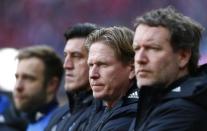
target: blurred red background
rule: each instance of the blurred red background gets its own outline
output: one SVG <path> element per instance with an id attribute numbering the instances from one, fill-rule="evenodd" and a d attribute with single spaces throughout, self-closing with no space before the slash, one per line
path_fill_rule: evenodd
<path id="1" fill-rule="evenodd" d="M 206 0 L 0 0 L 0 48 L 8 47 L 21 48 L 25 46 L 33 45 L 38 44 L 45 44 L 50 45 L 61 54 L 64 46 L 64 41 L 63 34 L 66 28 L 74 24 L 82 22 L 92 22 L 104 26 L 109 26 L 120 25 L 129 27 L 133 29 L 133 20 L 138 16 L 142 14 L 147 11 L 154 9 L 171 5 L 177 9 L 184 14 L 200 22 L 203 26 L 207 27 L 207 16 L 206 12 L 207 2 Z M 204 33 L 204 37 L 201 43 L 202 61 L 202 62 L 207 61 L 205 57 L 207 53 L 207 36 L 205 31 Z"/>

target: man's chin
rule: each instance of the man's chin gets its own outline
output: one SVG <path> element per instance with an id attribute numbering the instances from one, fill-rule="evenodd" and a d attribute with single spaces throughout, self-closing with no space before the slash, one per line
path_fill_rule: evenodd
<path id="1" fill-rule="evenodd" d="M 148 82 L 137 82 L 137 84 L 139 88 L 148 87 L 152 85 L 152 83 Z"/>
<path id="2" fill-rule="evenodd" d="M 141 83 L 137 84 L 139 88 L 163 88 L 164 86 L 164 84 L 162 83 L 148 82 L 150 83 Z"/>
<path id="3" fill-rule="evenodd" d="M 23 112 L 28 112 L 29 109 L 25 106 L 23 105 L 16 105 L 16 109 Z"/>
<path id="4" fill-rule="evenodd" d="M 137 84 L 138 86 L 138 88 L 148 88 L 153 87 L 154 84 L 152 83 L 141 83 Z"/>
<path id="5" fill-rule="evenodd" d="M 75 84 L 69 83 L 71 84 L 65 84 L 64 88 L 66 92 L 77 92 L 84 91 L 85 89 L 85 91 L 90 89 L 90 88 L 89 84 L 81 84 L 83 85 L 79 84 L 81 83 Z"/>
<path id="6" fill-rule="evenodd" d="M 106 97 L 104 95 L 98 92 L 93 91 L 93 97 L 96 99 L 102 100 Z"/>
<path id="7" fill-rule="evenodd" d="M 70 85 L 71 86 L 68 85 L 66 86 L 65 87 L 65 91 L 68 92 L 75 92 L 81 89 L 78 88 L 78 87 Z"/>

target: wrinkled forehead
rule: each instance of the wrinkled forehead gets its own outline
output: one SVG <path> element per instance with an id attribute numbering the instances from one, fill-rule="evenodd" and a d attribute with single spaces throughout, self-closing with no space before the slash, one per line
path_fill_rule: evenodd
<path id="1" fill-rule="evenodd" d="M 108 45 L 103 43 L 104 42 L 96 42 L 92 44 L 89 49 L 89 58 L 88 56 L 89 61 L 92 60 L 99 60 L 97 61 L 112 59 L 117 59 L 115 55 L 115 53 L 113 49 Z"/>
<path id="2" fill-rule="evenodd" d="M 84 43 L 86 39 L 84 38 L 72 38 L 74 39 L 70 39 L 66 42 L 64 50 L 66 52 L 82 52 L 86 50 Z"/>
<path id="3" fill-rule="evenodd" d="M 140 24 L 142 25 L 139 25 L 136 29 L 134 39 L 134 44 L 140 44 L 144 42 L 150 42 L 154 41 L 158 43 L 165 42 L 163 41 L 168 41 L 169 43 L 170 39 L 170 33 L 168 29 L 164 27 L 160 26 L 155 26 L 157 27 L 145 25 Z"/>

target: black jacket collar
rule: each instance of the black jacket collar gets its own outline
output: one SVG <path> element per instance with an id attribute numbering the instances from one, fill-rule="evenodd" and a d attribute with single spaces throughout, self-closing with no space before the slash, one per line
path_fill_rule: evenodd
<path id="1" fill-rule="evenodd" d="M 46 115 L 58 106 L 58 103 L 56 99 L 54 99 L 54 100 L 45 105 L 40 108 L 38 109 L 40 110 L 36 110 L 38 111 L 28 113 L 24 113 L 26 118 L 31 122 L 36 122 L 40 118 L 45 115 Z"/>
<path id="2" fill-rule="evenodd" d="M 79 110 L 81 108 L 83 107 L 81 106 L 87 106 L 92 103 L 93 98 L 92 94 L 92 90 L 87 91 L 73 92 L 67 92 L 68 101 L 69 107 L 70 112 L 72 113 Z"/>

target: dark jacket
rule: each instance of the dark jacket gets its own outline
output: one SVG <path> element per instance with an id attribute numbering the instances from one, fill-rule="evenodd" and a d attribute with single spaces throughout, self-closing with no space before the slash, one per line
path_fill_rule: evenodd
<path id="1" fill-rule="evenodd" d="M 136 115 L 137 109 L 138 94 L 137 90 L 136 81 L 134 84 L 123 98 L 116 103 L 115 106 L 109 109 L 109 108 L 103 106 L 102 102 L 99 100 L 97 100 L 92 112 L 91 113 L 87 127 L 85 131 L 124 131 L 128 130 L 129 126 L 130 126 L 131 122 Z"/>
<path id="2" fill-rule="evenodd" d="M 10 106 L 6 108 L 4 112 L 0 114 L 0 131 L 26 131 L 26 128 L 28 123 L 27 119 L 23 116 L 23 114 L 19 112 L 15 109 L 13 104 L 10 104 L 12 105 L 8 105 Z"/>
<path id="3" fill-rule="evenodd" d="M 72 93 L 68 93 L 67 96 L 68 96 L 69 104 L 63 106 L 56 110 L 49 123 L 45 131 L 75 131 L 82 130 L 83 127 L 85 123 L 85 121 L 88 117 L 89 114 L 88 114 L 91 109 L 91 105 L 93 100 L 92 91 L 88 91 L 88 92 L 83 91 L 76 94 Z"/>
<path id="4" fill-rule="evenodd" d="M 46 105 L 45 105 L 37 111 L 28 113 L 21 112 L 17 111 L 13 104 L 12 104 L 3 112 L 1 117 L 3 118 L 1 122 L 0 123 L 0 131 L 38 131 L 44 130 L 44 128 L 47 124 L 49 119 L 50 119 L 50 116 L 55 108 L 56 108 L 58 104 L 56 100 L 55 100 L 53 101 L 52 101 Z"/>
<path id="5" fill-rule="evenodd" d="M 138 104 L 138 112 L 135 127 L 135 131 L 202 131 L 207 130 L 207 122 L 206 124 L 207 118 L 207 74 L 204 72 L 207 70 L 206 66 L 202 66 L 202 71 L 195 76 L 186 76 L 172 83 L 169 87 L 165 89 L 156 87 L 150 88 L 144 88 L 140 90 L 139 95 L 140 98 Z"/>
<path id="6" fill-rule="evenodd" d="M 0 131 L 25 131 L 26 129 L 27 124 L 27 120 L 23 117 L 22 118 L 22 113 L 19 112 L 15 109 L 12 97 L 12 93 L 11 92 L 1 91 L 0 92 L 0 110 Z"/>

